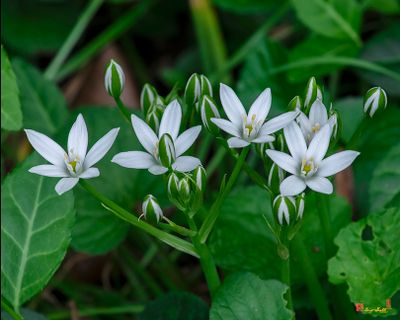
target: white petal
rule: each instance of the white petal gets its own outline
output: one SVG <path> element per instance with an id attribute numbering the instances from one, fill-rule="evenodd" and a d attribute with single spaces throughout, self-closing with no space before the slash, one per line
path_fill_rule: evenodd
<path id="1" fill-rule="evenodd" d="M 94 144 L 92 148 L 89 151 L 86 156 L 84 164 L 85 168 L 88 168 L 95 164 L 102 159 L 112 146 L 118 134 L 119 130 L 119 128 L 115 128 L 111 130 Z"/>
<path id="2" fill-rule="evenodd" d="M 308 160 L 312 158 L 317 163 L 323 159 L 328 149 L 331 135 L 331 128 L 329 124 L 325 124 L 315 135 L 311 141 L 307 150 L 306 156 Z"/>
<path id="3" fill-rule="evenodd" d="M 266 122 L 262 127 L 260 131 L 260 134 L 270 134 L 275 132 L 285 127 L 291 123 L 297 116 L 298 115 L 298 111 L 290 111 L 292 112 L 287 112 L 276 117 Z"/>
<path id="4" fill-rule="evenodd" d="M 279 151 L 268 149 L 267 148 L 266 153 L 272 160 L 274 162 L 281 168 L 286 171 L 292 174 L 297 174 L 299 170 L 299 164 L 295 161 L 296 160 L 287 154 Z"/>
<path id="5" fill-rule="evenodd" d="M 294 122 L 293 122 L 288 125 L 288 126 L 284 128 L 284 132 L 285 140 L 290 152 L 293 157 L 297 162 L 301 162 L 305 155 L 307 150 L 306 142 L 305 142 L 303 134 L 300 129 L 298 125 Z"/>
<path id="6" fill-rule="evenodd" d="M 270 88 L 267 88 L 259 95 L 252 105 L 249 111 L 247 119 L 250 123 L 254 115 L 257 122 L 264 122 L 270 110 L 272 97 L 271 99 L 271 92 Z"/>
<path id="7" fill-rule="evenodd" d="M 201 129 L 201 126 L 197 126 L 186 130 L 176 139 L 175 143 L 175 147 L 176 157 L 178 157 L 186 151 L 192 146 L 194 142 L 197 138 L 200 133 Z"/>
<path id="8" fill-rule="evenodd" d="M 65 153 L 63 149 L 55 142 L 51 139 L 43 134 L 33 130 L 26 129 L 25 131 L 28 139 L 34 149 L 44 158 L 51 163 L 57 166 L 61 166 L 64 165 L 64 159 Z"/>
<path id="9" fill-rule="evenodd" d="M 68 140 L 68 150 L 67 150 L 70 155 L 79 155 L 80 159 L 84 159 L 87 151 L 88 141 L 88 133 L 86 124 L 82 115 L 79 114 L 76 121 L 71 128 L 69 133 Z"/>
<path id="10" fill-rule="evenodd" d="M 234 136 L 239 137 L 242 127 L 242 125 L 238 126 L 231 122 L 225 119 L 217 118 L 211 118 L 211 121 L 217 126 L 224 131 Z"/>
<path id="11" fill-rule="evenodd" d="M 114 163 L 118 164 L 123 167 L 137 169 L 148 169 L 153 166 L 157 164 L 155 161 L 153 156 L 145 152 L 139 151 L 129 151 L 127 152 L 122 152 L 115 155 L 111 161 Z"/>
<path id="12" fill-rule="evenodd" d="M 173 169 L 180 172 L 188 172 L 193 170 L 199 166 L 201 165 L 201 163 L 199 159 L 194 157 L 188 156 L 181 156 L 176 159 L 172 166 Z"/>
<path id="13" fill-rule="evenodd" d="M 293 175 L 286 178 L 281 182 L 280 187 L 280 191 L 282 195 L 287 196 L 294 196 L 299 194 L 305 190 L 306 186 L 306 185 L 304 181 L 298 177 L 294 175 Z"/>
<path id="14" fill-rule="evenodd" d="M 68 177 L 69 175 L 65 167 L 61 167 L 53 165 L 37 165 L 39 166 L 35 166 L 30 169 L 29 168 L 29 172 L 49 177 Z"/>
<path id="15" fill-rule="evenodd" d="M 242 104 L 239 99 L 235 93 L 230 87 L 226 85 L 221 83 L 220 86 L 220 95 L 221 103 L 227 116 L 230 120 L 232 122 L 236 125 L 241 126 L 243 122 L 246 117 L 246 112 Z"/>
<path id="16" fill-rule="evenodd" d="M 310 108 L 309 119 L 312 125 L 314 125 L 318 123 L 322 127 L 327 121 L 328 116 L 326 108 L 320 99 L 316 99 Z"/>
<path id="17" fill-rule="evenodd" d="M 167 168 L 157 164 L 156 164 L 152 166 L 147 170 L 154 175 L 160 175 L 165 173 L 169 170 Z"/>
<path id="18" fill-rule="evenodd" d="M 149 153 L 153 154 L 155 149 L 158 142 L 158 139 L 156 135 L 152 129 L 142 120 L 136 116 L 132 114 L 131 119 L 133 128 L 136 135 L 139 141 L 142 145 Z"/>
<path id="19" fill-rule="evenodd" d="M 275 141 L 275 137 L 271 135 L 259 135 L 257 138 L 252 140 L 251 142 L 256 143 L 266 143 Z"/>
<path id="20" fill-rule="evenodd" d="M 182 114 L 181 106 L 179 104 L 177 100 L 175 100 L 170 103 L 169 103 L 164 112 L 161 121 L 159 129 L 159 139 L 165 133 L 166 133 L 170 134 L 174 141 L 176 139 L 178 135 L 181 122 Z"/>
<path id="21" fill-rule="evenodd" d="M 88 179 L 92 178 L 97 177 L 100 175 L 100 171 L 96 168 L 93 167 L 86 170 L 81 174 L 80 173 L 79 178 Z"/>
<path id="22" fill-rule="evenodd" d="M 63 178 L 56 184 L 55 188 L 56 192 L 60 195 L 61 195 L 66 192 L 73 188 L 78 182 L 79 180 L 79 178 Z"/>
<path id="23" fill-rule="evenodd" d="M 330 194 L 333 192 L 333 188 L 332 184 L 327 178 L 314 176 L 306 180 L 306 183 L 309 188 L 317 192 L 318 192 L 326 194 Z"/>
<path id="24" fill-rule="evenodd" d="M 343 151 L 335 154 L 321 161 L 317 173 L 318 176 L 327 177 L 335 174 L 343 170 L 352 164 L 355 159 L 360 153 L 355 151 L 347 150 L 348 151 Z"/>
<path id="25" fill-rule="evenodd" d="M 244 140 L 240 138 L 234 137 L 230 138 L 227 141 L 230 148 L 242 148 L 248 146 L 250 144 L 249 142 Z"/>
<path id="26" fill-rule="evenodd" d="M 312 129 L 312 126 L 310 121 L 306 115 L 302 112 L 301 111 L 297 118 L 297 120 L 299 124 L 305 138 L 307 138 L 307 135 L 311 133 Z"/>

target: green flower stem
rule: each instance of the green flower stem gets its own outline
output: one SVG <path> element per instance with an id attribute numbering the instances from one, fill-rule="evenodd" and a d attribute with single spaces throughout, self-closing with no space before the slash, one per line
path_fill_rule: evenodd
<path id="1" fill-rule="evenodd" d="M 197 225 L 191 216 L 189 212 L 185 213 L 187 218 L 189 227 L 192 231 L 196 232 L 195 236 L 191 237 L 193 243 L 200 257 L 200 263 L 202 267 L 203 272 L 206 279 L 209 290 L 212 297 L 220 285 L 220 280 L 217 269 L 212 256 L 208 247 L 206 244 L 201 242 L 197 233 Z"/>
<path id="2" fill-rule="evenodd" d="M 4 302 L 2 297 L 1 302 L 1 308 L 5 311 L 10 315 L 12 319 L 17 320 L 23 320 L 23 318 L 20 314 L 13 310 L 13 308 L 8 305 L 5 301 Z"/>
<path id="3" fill-rule="evenodd" d="M 77 22 L 69 35 L 58 52 L 45 71 L 44 75 L 47 79 L 52 80 L 54 79 L 62 65 L 78 41 L 88 25 L 90 21 L 102 4 L 103 4 L 104 0 L 94 0 L 89 2 L 89 3 Z"/>
<path id="4" fill-rule="evenodd" d="M 88 61 L 110 42 L 116 39 L 120 36 L 139 20 L 138 19 L 146 13 L 152 2 L 151 0 L 145 0 L 140 2 L 124 15 L 118 19 L 107 28 L 82 49 L 69 59 L 54 78 L 58 82 L 75 71 Z"/>
<path id="5" fill-rule="evenodd" d="M 118 217 L 123 220 L 140 229 L 144 231 L 176 249 L 196 257 L 200 257 L 199 256 L 192 244 L 182 239 L 158 229 L 151 225 L 139 219 L 126 210 L 121 207 L 111 200 L 106 197 L 100 193 L 91 185 L 86 181 L 80 178 L 80 183 L 82 187 L 88 191 L 91 195 L 97 199 L 108 209 Z"/>
<path id="6" fill-rule="evenodd" d="M 287 303 L 287 307 L 294 312 L 293 307 L 291 291 L 290 269 L 290 256 L 289 241 L 286 241 L 282 244 L 286 247 L 287 251 L 287 256 L 285 257 L 281 257 L 283 262 L 282 265 L 281 276 L 282 282 L 286 284 L 288 288 L 286 295 Z"/>
<path id="7" fill-rule="evenodd" d="M 318 278 L 311 261 L 305 245 L 303 240 L 301 234 L 297 233 L 294 240 L 291 243 L 292 249 L 296 252 L 298 259 L 297 263 L 301 269 L 303 275 L 313 303 L 319 319 L 324 320 L 328 320 L 332 319 L 329 309 L 329 305 L 326 299 L 324 290 L 321 286 Z"/>
<path id="8" fill-rule="evenodd" d="M 128 122 L 129 123 L 131 123 L 131 113 L 126 107 L 122 101 L 120 97 L 115 98 L 114 96 L 114 99 L 116 103 L 119 110 L 123 116 Z"/>
<path id="9" fill-rule="evenodd" d="M 128 305 L 124 306 L 111 307 L 97 308 L 91 308 L 78 310 L 79 316 L 85 317 L 96 316 L 107 315 L 130 314 L 138 314 L 144 311 L 145 308 L 144 305 Z M 50 320 L 54 320 L 71 319 L 71 311 L 60 311 L 59 312 L 55 312 L 48 314 L 47 318 Z"/>
<path id="10" fill-rule="evenodd" d="M 175 232 L 183 236 L 188 237 L 196 236 L 197 232 L 193 231 L 181 226 L 176 224 L 172 221 L 168 219 L 168 218 L 164 216 L 163 219 L 169 223 L 165 224 L 167 223 L 161 223 L 160 221 L 159 226 L 162 228 L 166 229 L 166 230 Z"/>
<path id="11" fill-rule="evenodd" d="M 220 208 L 227 195 L 229 194 L 237 179 L 245 161 L 247 155 L 250 149 L 249 147 L 245 147 L 242 151 L 238 159 L 226 185 L 213 204 L 208 215 L 207 216 L 202 225 L 199 232 L 200 240 L 201 243 L 205 243 L 217 219 L 219 214 Z"/>

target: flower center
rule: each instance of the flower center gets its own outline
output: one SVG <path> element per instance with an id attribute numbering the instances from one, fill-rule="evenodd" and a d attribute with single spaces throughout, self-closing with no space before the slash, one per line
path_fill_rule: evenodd
<path id="1" fill-rule="evenodd" d="M 74 176 L 80 173 L 82 169 L 82 162 L 79 156 L 74 154 L 73 150 L 70 150 L 69 155 L 65 154 L 64 159 L 65 157 L 65 163 L 68 170 L 70 174 Z"/>
<path id="2" fill-rule="evenodd" d="M 256 136 L 260 126 L 259 125 L 256 121 L 256 116 L 257 115 L 253 114 L 250 121 L 248 121 L 246 117 L 244 117 L 243 122 L 243 135 L 245 139 L 250 139 Z"/>
<path id="3" fill-rule="evenodd" d="M 320 130 L 321 126 L 319 123 L 315 123 L 313 127 L 311 129 L 314 134 L 318 132 Z"/>
<path id="4" fill-rule="evenodd" d="M 303 159 L 301 169 L 301 174 L 306 177 L 306 176 L 310 176 L 314 174 L 316 172 L 317 168 L 312 158 L 310 159 Z"/>

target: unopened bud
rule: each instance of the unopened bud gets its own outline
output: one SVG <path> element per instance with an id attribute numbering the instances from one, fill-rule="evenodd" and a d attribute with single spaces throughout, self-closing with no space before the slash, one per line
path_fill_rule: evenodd
<path id="1" fill-rule="evenodd" d="M 212 96 L 212 88 L 211 84 L 206 76 L 195 73 L 194 72 L 188 80 L 186 85 L 184 94 L 186 103 L 190 106 L 195 104 L 200 101 L 201 96 L 205 95 Z"/>
<path id="2" fill-rule="evenodd" d="M 332 104 L 331 105 L 329 112 L 329 117 L 328 122 L 331 128 L 332 134 L 331 139 L 335 141 L 339 138 L 339 136 L 341 125 L 341 119 L 339 113 L 338 114 L 337 110 L 333 109 Z"/>
<path id="3" fill-rule="evenodd" d="M 163 102 L 161 98 L 158 94 L 156 90 L 153 86 L 149 84 L 145 84 L 143 88 L 142 89 L 140 97 L 140 103 L 142 111 L 144 115 L 147 115 L 151 106 L 154 104 L 159 104 L 163 105 Z"/>
<path id="4" fill-rule="evenodd" d="M 213 93 L 211 84 L 209 80 L 206 76 L 202 75 L 200 75 L 200 87 L 201 95 L 207 95 L 211 97 L 213 96 Z"/>
<path id="5" fill-rule="evenodd" d="M 213 99 L 207 95 L 204 95 L 199 103 L 200 103 L 200 113 L 202 122 L 205 128 L 209 131 L 214 134 L 217 134 L 219 131 L 218 127 L 210 120 L 213 118 L 220 118 L 220 114 Z"/>
<path id="6" fill-rule="evenodd" d="M 290 196 L 285 196 L 279 195 L 274 199 L 273 204 L 273 210 L 274 214 L 278 221 L 280 225 L 289 225 L 291 222 L 296 220 L 296 216 L 297 214 L 296 210 L 296 206 L 294 198 Z"/>
<path id="7" fill-rule="evenodd" d="M 189 203 L 191 199 L 191 193 L 190 182 L 188 178 L 186 177 L 185 177 L 181 179 L 178 186 L 178 190 L 180 199 L 183 203 Z"/>
<path id="8" fill-rule="evenodd" d="M 157 133 L 159 129 L 160 121 L 161 118 L 164 110 L 164 107 L 163 106 L 159 104 L 154 104 L 156 105 L 152 105 L 149 109 L 145 119 L 147 124 Z"/>
<path id="9" fill-rule="evenodd" d="M 303 191 L 303 193 L 298 196 L 297 195 L 296 201 L 297 215 L 297 219 L 302 219 L 304 211 L 305 205 L 305 194 Z"/>
<path id="10" fill-rule="evenodd" d="M 196 186 L 200 191 L 204 192 L 206 185 L 206 173 L 205 169 L 201 166 L 199 166 L 194 170 L 193 174 L 193 178 L 196 184 Z"/>
<path id="11" fill-rule="evenodd" d="M 268 186 L 274 194 L 278 194 L 279 192 L 279 187 L 284 178 L 284 173 L 282 169 L 274 163 L 272 163 L 268 174 L 268 178 L 267 182 Z"/>
<path id="12" fill-rule="evenodd" d="M 376 112 L 376 111 L 385 109 L 387 105 L 387 97 L 386 93 L 382 88 L 378 87 L 375 87 L 368 90 L 364 97 L 364 112 L 370 116 L 372 118 Z"/>
<path id="13" fill-rule="evenodd" d="M 164 167 L 170 168 L 173 162 L 175 161 L 176 157 L 176 153 L 174 143 L 172 138 L 168 133 L 164 133 L 166 134 L 163 134 L 159 142 L 159 157 L 161 162 Z"/>
<path id="14" fill-rule="evenodd" d="M 124 88 L 125 82 L 125 75 L 121 67 L 118 63 L 113 60 L 111 60 L 108 65 L 105 74 L 104 81 L 105 87 L 110 96 L 114 97 L 115 99 L 119 98 Z"/>
<path id="15" fill-rule="evenodd" d="M 163 213 L 162 210 L 159 205 L 157 199 L 152 195 L 150 194 L 146 196 L 142 205 L 143 217 L 144 215 L 145 219 L 151 223 L 158 223 L 161 219 L 163 217 Z"/>
<path id="16" fill-rule="evenodd" d="M 295 96 L 289 103 L 288 105 L 288 109 L 291 110 L 295 111 L 296 110 L 302 110 L 302 101 L 300 97 L 299 96 Z"/>
<path id="17" fill-rule="evenodd" d="M 307 84 L 305 92 L 304 105 L 304 110 L 307 115 L 310 108 L 313 103 L 318 97 L 318 95 L 320 95 L 322 99 L 322 94 L 317 85 L 315 77 L 311 77 L 313 78 L 310 78 Z"/>

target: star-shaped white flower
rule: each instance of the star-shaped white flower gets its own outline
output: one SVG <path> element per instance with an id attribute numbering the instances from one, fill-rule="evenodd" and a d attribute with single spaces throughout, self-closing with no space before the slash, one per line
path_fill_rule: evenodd
<path id="1" fill-rule="evenodd" d="M 272 142 L 275 138 L 271 134 L 281 129 L 295 119 L 298 114 L 298 111 L 287 112 L 264 123 L 271 107 L 271 90 L 268 88 L 263 91 L 254 102 L 247 114 L 242 104 L 233 90 L 229 86 L 220 83 L 220 99 L 225 112 L 229 120 L 218 118 L 212 118 L 211 121 L 220 128 L 235 137 L 228 139 L 228 144 L 230 148 L 240 148 L 248 146 L 251 143 L 263 143 Z"/>
<path id="2" fill-rule="evenodd" d="M 326 177 L 333 175 L 343 170 L 352 164 L 355 159 L 360 153 L 355 151 L 343 151 L 335 154 L 324 159 L 326 153 L 328 149 L 331 135 L 331 129 L 328 123 L 321 128 L 311 141 L 308 148 L 300 128 L 294 121 L 290 125 L 284 128 L 284 136 L 291 155 L 275 150 L 266 150 L 267 155 L 280 167 L 292 175 L 284 179 L 280 185 L 280 191 L 283 196 L 293 196 L 302 193 L 308 187 L 314 191 L 327 194 L 331 194 L 333 191 L 332 183 Z"/>
<path id="3" fill-rule="evenodd" d="M 68 152 L 65 152 L 60 145 L 45 135 L 33 130 L 26 129 L 27 138 L 35 150 L 44 158 L 52 164 L 39 165 L 31 168 L 28 172 L 50 177 L 61 177 L 62 179 L 56 184 L 55 188 L 56 192 L 60 195 L 71 189 L 76 185 L 80 178 L 87 179 L 97 177 L 100 173 L 98 169 L 92 166 L 102 159 L 112 146 L 119 132 L 119 128 L 115 128 L 111 130 L 93 145 L 93 146 L 87 153 L 88 139 L 88 131 L 84 120 L 81 114 L 79 114 L 69 133 L 68 140 Z"/>
<path id="4" fill-rule="evenodd" d="M 174 100 L 166 107 L 160 123 L 158 136 L 143 120 L 134 115 L 131 117 L 133 129 L 139 141 L 147 152 L 139 151 L 131 151 L 119 153 L 113 157 L 112 162 L 116 163 L 126 168 L 143 169 L 148 169 L 149 172 L 155 175 L 159 175 L 165 173 L 170 169 L 182 172 L 188 172 L 193 170 L 201 164 L 200 159 L 189 156 L 182 156 L 192 145 L 197 138 L 201 130 L 201 125 L 188 129 L 178 136 L 182 115 L 182 110 L 177 100 Z M 165 152 L 169 155 L 171 165 L 170 168 L 162 164 L 160 157 L 160 152 L 159 148 L 160 142 L 165 135 L 168 135 Z"/>
<path id="5" fill-rule="evenodd" d="M 302 111 L 298 116 L 297 120 L 299 124 L 307 143 L 309 143 L 317 132 L 328 122 L 332 131 L 337 122 L 337 119 L 335 114 L 328 118 L 328 113 L 326 108 L 320 99 L 316 99 L 310 108 L 309 117 L 307 117 Z"/>

